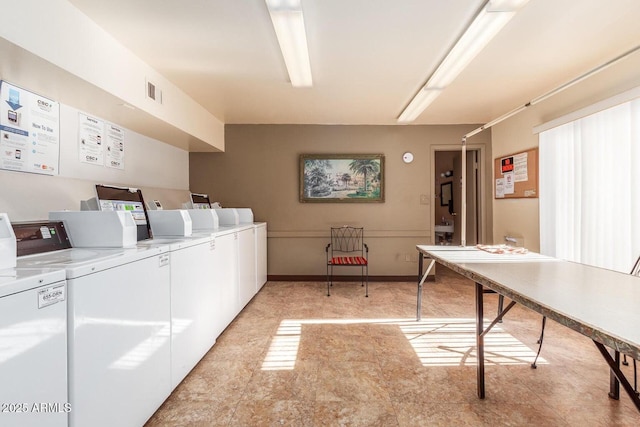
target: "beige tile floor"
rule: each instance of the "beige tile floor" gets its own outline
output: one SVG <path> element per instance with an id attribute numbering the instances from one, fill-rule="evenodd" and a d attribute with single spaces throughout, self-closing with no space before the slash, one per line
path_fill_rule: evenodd
<path id="1" fill-rule="evenodd" d="M 569 426 L 640 426 L 640 415 L 622 389 L 619 402 L 607 398 L 609 374 L 605 363 L 590 340 L 554 322 L 548 322 L 539 369 L 530 369 L 540 325 L 541 316 L 517 305 L 486 339 L 486 400 L 476 398 L 476 386 L 473 284 L 448 270 L 439 267 L 437 282 L 426 284 L 422 322 L 415 322 L 416 285 L 412 283 L 370 283 L 370 298 L 365 298 L 359 283 L 336 283 L 330 297 L 326 297 L 324 283 L 294 282 L 269 282 L 218 339 L 216 344 L 147 423 L 146 427 L 167 426 Z M 497 297 L 487 295 L 485 313 L 494 314 Z"/>

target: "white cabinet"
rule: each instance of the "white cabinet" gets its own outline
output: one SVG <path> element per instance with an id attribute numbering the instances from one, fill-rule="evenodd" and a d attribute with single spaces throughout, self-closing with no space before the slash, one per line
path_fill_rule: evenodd
<path id="1" fill-rule="evenodd" d="M 264 285 L 267 281 L 267 223 L 257 223 L 255 226 L 256 268 L 256 292 L 258 292 Z"/>

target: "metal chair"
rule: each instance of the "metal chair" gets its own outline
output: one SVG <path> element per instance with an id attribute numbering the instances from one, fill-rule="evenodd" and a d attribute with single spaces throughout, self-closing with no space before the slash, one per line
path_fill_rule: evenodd
<path id="1" fill-rule="evenodd" d="M 365 286 L 365 297 L 368 297 L 368 247 L 364 240 L 364 235 L 363 228 L 358 228 L 350 226 L 331 227 L 331 241 L 325 248 L 327 260 L 327 296 L 330 296 L 330 288 L 333 283 L 333 271 L 334 267 L 361 267 L 361 280 L 362 286 Z"/>

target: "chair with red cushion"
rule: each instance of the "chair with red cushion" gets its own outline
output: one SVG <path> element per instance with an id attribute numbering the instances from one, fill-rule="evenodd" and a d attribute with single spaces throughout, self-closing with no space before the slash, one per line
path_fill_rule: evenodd
<path id="1" fill-rule="evenodd" d="M 327 259 L 327 296 L 330 296 L 330 288 L 333 283 L 333 271 L 334 267 L 359 267 L 361 270 L 361 280 L 362 286 L 365 286 L 365 296 L 368 297 L 368 245 L 364 243 L 363 228 L 358 228 L 350 226 L 331 227 L 331 241 L 325 248 Z"/>

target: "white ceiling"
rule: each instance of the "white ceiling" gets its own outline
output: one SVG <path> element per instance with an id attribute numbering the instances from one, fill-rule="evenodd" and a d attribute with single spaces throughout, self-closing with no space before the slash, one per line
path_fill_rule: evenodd
<path id="1" fill-rule="evenodd" d="M 264 0 L 70 0 L 74 5 L 223 122 L 234 124 L 397 124 L 396 119 L 486 0 L 302 0 L 314 83 L 312 88 L 293 88 L 290 84 Z M 640 44 L 640 0 L 531 0 L 459 76 L 414 123 L 421 124 L 485 123 L 574 78 Z"/>

